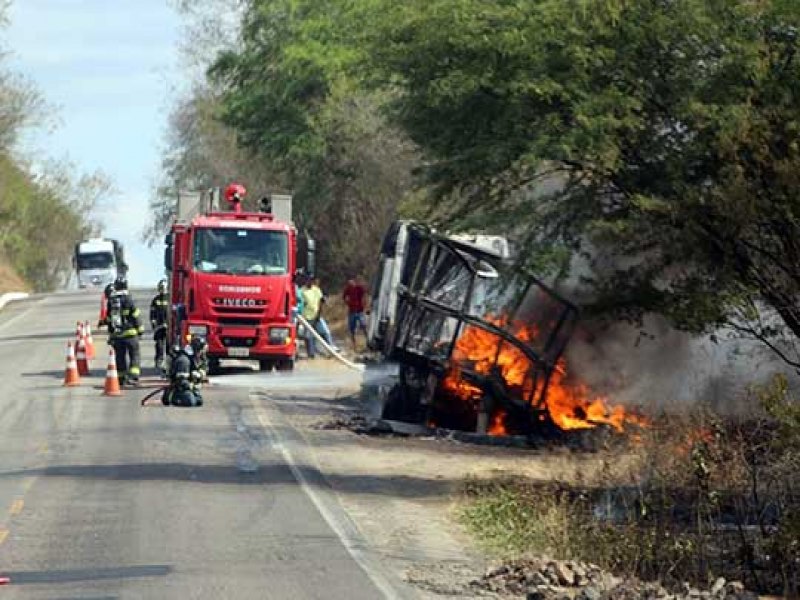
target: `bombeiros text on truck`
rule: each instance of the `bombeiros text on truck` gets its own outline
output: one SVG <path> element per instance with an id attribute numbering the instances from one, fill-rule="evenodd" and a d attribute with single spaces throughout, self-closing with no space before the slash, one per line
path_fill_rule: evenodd
<path id="1" fill-rule="evenodd" d="M 296 301 L 293 273 L 299 268 L 313 272 L 314 242 L 299 235 L 292 222 L 291 196 L 277 194 L 261 201 L 261 212 L 246 212 L 241 207 L 247 190 L 237 183 L 226 187 L 224 197 L 230 208 L 229 212 L 218 210 L 219 190 L 180 194 L 174 223 L 166 237 L 165 266 L 169 276 L 171 305 L 168 337 L 171 345 L 193 334 L 206 336 L 210 369 L 217 370 L 222 359 L 256 360 L 262 370 L 292 370 L 296 352 L 296 329 L 293 312 Z M 298 257 L 298 247 L 305 249 Z"/>

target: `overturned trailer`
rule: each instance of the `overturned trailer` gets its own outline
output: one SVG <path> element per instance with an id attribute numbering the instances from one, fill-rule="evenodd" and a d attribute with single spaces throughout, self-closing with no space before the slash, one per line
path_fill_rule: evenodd
<path id="1" fill-rule="evenodd" d="M 511 267 L 506 255 L 460 240 L 438 234 L 416 223 L 413 228 L 415 243 L 408 248 L 404 268 L 405 275 L 397 290 L 397 316 L 393 327 L 386 332 L 383 347 L 384 355 L 400 364 L 399 384 L 393 389 L 384 408 L 383 418 L 482 433 L 526 434 L 549 423 L 546 401 L 548 386 L 576 322 L 577 308 L 536 278 Z"/>

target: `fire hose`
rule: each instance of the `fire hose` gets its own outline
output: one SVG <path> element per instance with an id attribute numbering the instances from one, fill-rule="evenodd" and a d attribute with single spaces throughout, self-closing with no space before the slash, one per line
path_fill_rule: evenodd
<path id="1" fill-rule="evenodd" d="M 157 394 L 157 393 L 166 391 L 169 387 L 169 385 L 160 387 L 151 392 L 144 397 L 141 401 L 140 406 L 145 406 L 148 400 Z"/>
<path id="2" fill-rule="evenodd" d="M 311 333 L 317 341 L 321 344 L 323 348 L 339 361 L 349 368 L 361 372 L 365 371 L 365 365 L 353 362 L 344 357 L 342 354 L 334 350 L 316 330 L 305 318 L 299 315 L 297 317 L 299 321 L 305 327 L 306 331 Z"/>

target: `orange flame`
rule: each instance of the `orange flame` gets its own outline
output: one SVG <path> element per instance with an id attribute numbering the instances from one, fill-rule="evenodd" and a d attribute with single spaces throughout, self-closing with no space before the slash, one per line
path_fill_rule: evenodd
<path id="1" fill-rule="evenodd" d="M 491 436 L 502 436 L 509 435 L 505 427 L 505 423 L 506 413 L 502 410 L 496 412 L 493 417 L 492 422 L 488 429 L 488 434 Z"/>
<path id="2" fill-rule="evenodd" d="M 452 366 L 442 381 L 442 389 L 463 400 L 474 402 L 482 396 L 481 389 L 462 378 L 458 363 L 468 363 L 477 374 L 488 375 L 496 362 L 498 373 L 508 388 L 523 398 L 529 398 L 533 392 L 541 392 L 531 375 L 531 362 L 517 347 L 507 343 L 494 333 L 474 326 L 467 326 L 457 341 L 453 354 Z M 546 408 L 553 422 L 563 430 L 584 429 L 593 428 L 600 424 L 606 424 L 623 433 L 625 425 L 634 424 L 640 426 L 648 425 L 643 417 L 628 412 L 620 405 L 610 407 L 606 398 L 593 395 L 585 384 L 566 382 L 566 362 L 562 357 L 551 377 L 546 397 Z M 493 415 L 489 435 L 506 435 L 506 413 L 498 411 Z M 528 341 L 535 339 L 537 332 L 535 326 L 525 325 L 516 327 L 515 335 L 519 340 Z M 506 319 L 486 319 L 501 327 Z"/>

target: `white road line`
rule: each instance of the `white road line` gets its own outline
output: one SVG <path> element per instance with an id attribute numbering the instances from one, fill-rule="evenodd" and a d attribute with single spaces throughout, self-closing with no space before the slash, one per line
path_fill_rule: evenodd
<path id="1" fill-rule="evenodd" d="M 372 561 L 363 550 L 365 543 L 360 537 L 354 534 L 355 526 L 346 516 L 337 516 L 329 507 L 329 501 L 322 496 L 309 481 L 298 466 L 277 429 L 272 424 L 265 410 L 255 402 L 251 395 L 250 399 L 258 419 L 268 436 L 272 438 L 272 446 L 280 452 L 303 491 L 309 498 L 328 525 L 336 534 L 352 558 L 361 568 L 384 597 L 391 600 L 399 600 L 403 598 L 389 581 L 386 576 L 373 566 Z"/>

